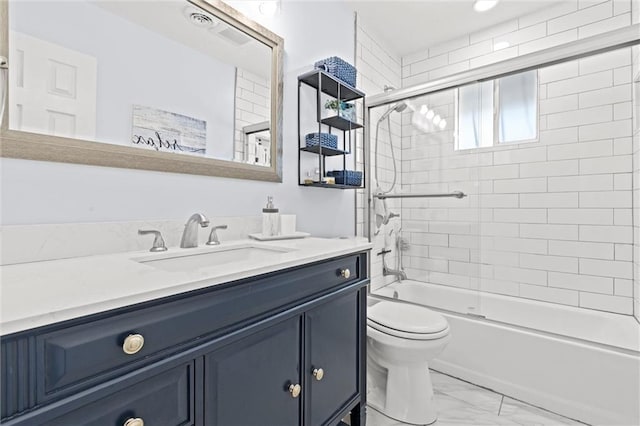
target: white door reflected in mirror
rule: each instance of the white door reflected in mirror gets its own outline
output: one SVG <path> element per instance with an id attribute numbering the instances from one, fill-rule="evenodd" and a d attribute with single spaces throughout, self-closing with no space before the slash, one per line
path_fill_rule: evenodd
<path id="1" fill-rule="evenodd" d="M 15 31 L 10 31 L 14 55 L 9 74 L 10 100 L 9 109 L 10 127 L 17 130 L 74 138 L 93 140 L 96 134 L 96 104 L 97 62 L 95 57 Z"/>

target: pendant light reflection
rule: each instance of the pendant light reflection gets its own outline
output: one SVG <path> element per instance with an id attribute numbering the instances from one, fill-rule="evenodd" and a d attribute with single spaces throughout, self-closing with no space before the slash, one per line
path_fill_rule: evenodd
<path id="1" fill-rule="evenodd" d="M 427 133 L 439 130 L 445 130 L 448 122 L 436 113 L 435 109 L 431 109 L 424 103 L 418 110 L 414 109 L 414 113 L 412 119 L 412 124 Z"/>

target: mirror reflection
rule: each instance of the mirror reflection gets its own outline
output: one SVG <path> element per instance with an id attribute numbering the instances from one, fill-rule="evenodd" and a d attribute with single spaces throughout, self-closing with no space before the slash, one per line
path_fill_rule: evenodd
<path id="1" fill-rule="evenodd" d="M 9 129 L 135 147 L 141 149 L 234 161 L 264 166 L 271 166 L 271 48 L 208 12 L 185 1 L 82 1 L 69 2 L 35 1 L 9 2 Z"/>

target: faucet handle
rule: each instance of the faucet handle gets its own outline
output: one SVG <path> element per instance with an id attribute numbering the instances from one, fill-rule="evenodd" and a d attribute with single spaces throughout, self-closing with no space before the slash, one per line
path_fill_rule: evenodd
<path id="1" fill-rule="evenodd" d="M 165 246 L 165 242 L 162 236 L 160 231 L 156 230 L 141 230 L 137 230 L 139 235 L 153 234 L 155 236 L 152 248 L 148 251 L 154 252 L 158 252 L 167 251 L 167 247 Z"/>
<path id="2" fill-rule="evenodd" d="M 227 229 L 228 225 L 219 225 L 212 227 L 207 244 L 208 245 L 219 245 L 220 243 L 217 233 L 217 229 Z"/>

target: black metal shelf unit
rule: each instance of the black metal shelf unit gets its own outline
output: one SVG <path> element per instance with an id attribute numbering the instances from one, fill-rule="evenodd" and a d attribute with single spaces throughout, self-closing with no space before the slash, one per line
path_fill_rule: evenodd
<path id="1" fill-rule="evenodd" d="M 347 156 L 354 153 L 356 135 L 355 130 L 363 128 L 364 124 L 352 121 L 340 115 L 339 109 L 336 116 L 322 118 L 321 94 L 325 94 L 339 102 L 346 102 L 362 99 L 362 111 L 364 111 L 364 93 L 321 70 L 314 70 L 298 76 L 298 173 L 299 185 L 341 189 L 353 189 L 364 188 L 365 166 L 362 171 L 363 175 L 361 186 L 341 184 L 329 184 L 322 182 L 322 178 L 326 176 L 326 157 L 333 157 L 342 156 L 342 170 L 346 175 L 347 165 Z M 332 133 L 336 131 L 342 131 L 342 139 L 337 148 L 331 148 L 320 145 L 306 146 L 303 129 L 301 123 L 301 92 L 303 85 L 309 86 L 315 90 L 317 133 Z M 318 158 L 318 181 L 310 178 L 305 180 L 301 174 L 301 168 L 303 153 L 315 154 Z M 352 171 L 356 168 L 356 156 L 352 155 Z M 364 161 L 364 151 L 361 157 Z"/>

